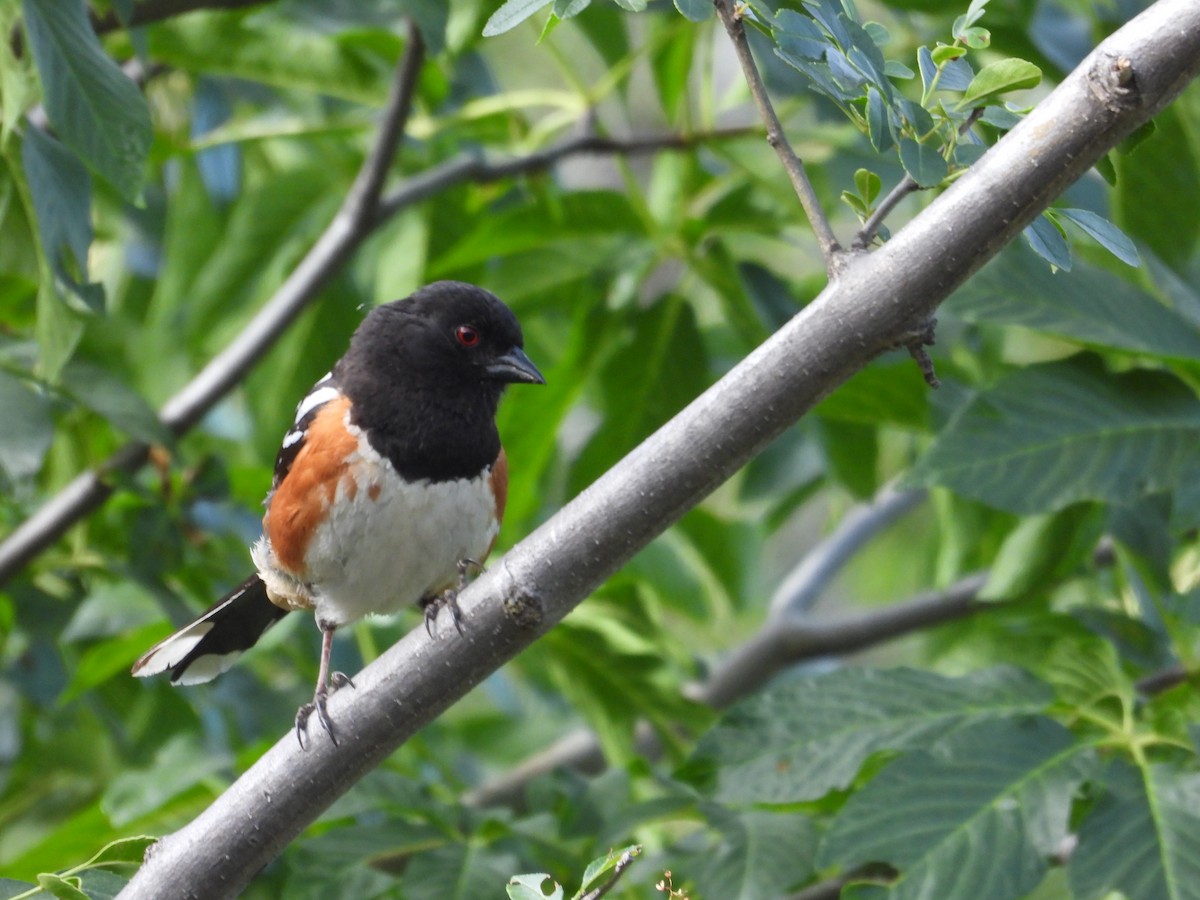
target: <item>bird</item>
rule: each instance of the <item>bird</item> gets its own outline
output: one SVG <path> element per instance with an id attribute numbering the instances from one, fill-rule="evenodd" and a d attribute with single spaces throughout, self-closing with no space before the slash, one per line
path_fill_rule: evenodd
<path id="1" fill-rule="evenodd" d="M 461 633 L 457 596 L 471 567 L 481 567 L 496 539 L 505 508 L 509 468 L 494 418 L 502 395 L 509 383 L 545 384 L 544 377 L 525 353 L 522 330 L 513 312 L 491 292 L 464 282 L 439 281 L 369 311 L 353 335 L 347 351 L 298 403 L 292 427 L 283 438 L 266 498 L 262 534 L 249 550 L 256 571 L 194 621 L 150 648 L 133 666 L 132 675 L 143 677 L 169 672 L 171 683 L 186 685 L 209 681 L 230 668 L 270 627 L 291 611 L 312 610 L 322 637 L 319 671 L 313 698 L 298 709 L 294 726 L 301 749 L 307 749 L 308 723 L 314 712 L 334 745 L 338 739 L 326 707 L 329 693 L 354 682 L 340 672 L 329 672 L 334 631 L 369 614 L 391 614 L 416 603 L 424 608 L 427 631 L 441 609 L 448 606 Z"/>

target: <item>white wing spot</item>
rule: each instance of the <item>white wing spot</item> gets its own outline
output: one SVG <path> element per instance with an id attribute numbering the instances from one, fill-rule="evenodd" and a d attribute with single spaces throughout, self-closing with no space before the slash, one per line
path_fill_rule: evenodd
<path id="1" fill-rule="evenodd" d="M 308 414 L 318 407 L 336 398 L 339 394 L 337 388 L 331 386 L 321 387 L 317 386 L 306 395 L 297 407 L 294 421 L 298 423 Z M 326 376 L 319 385 L 330 377 Z"/>

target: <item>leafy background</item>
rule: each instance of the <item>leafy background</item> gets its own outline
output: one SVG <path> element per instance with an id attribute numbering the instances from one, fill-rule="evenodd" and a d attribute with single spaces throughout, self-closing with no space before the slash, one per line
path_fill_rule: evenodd
<path id="1" fill-rule="evenodd" d="M 289 0 L 175 16 L 130 30 L 113 26 L 139 9 L 27 0 L 0 8 L 0 108 L 0 404 L 11 425 L 0 434 L 0 528 L 12 529 L 73 478 L 133 438 L 162 448 L 107 503 L 0 590 L 0 874 L 0 892 L 115 893 L 144 843 L 123 843 L 74 873 L 112 840 L 165 833 L 189 820 L 286 730 L 315 677 L 317 630 L 297 616 L 216 683 L 184 691 L 127 677 L 136 656 L 243 576 L 275 450 L 296 398 L 327 369 L 367 307 L 441 277 L 481 282 L 514 306 L 549 387 L 511 397 L 500 416 L 514 477 L 501 545 L 514 543 L 736 362 L 824 286 L 824 266 L 782 170 L 763 137 L 708 3 Z M 902 354 L 881 357 L 642 554 L 560 626 L 366 778 L 257 879 L 247 896 L 497 897 L 513 874 L 543 871 L 573 889 L 589 861 L 634 841 L 643 847 L 613 895 L 652 896 L 660 879 L 693 897 L 776 897 L 818 882 L 846 897 L 1200 897 L 1197 701 L 1191 689 L 1200 619 L 1195 532 L 1200 520 L 1199 94 L 1193 88 L 954 296 L 939 313 L 936 393 Z M 829 3 L 750 4 L 751 34 L 768 86 L 837 232 L 848 235 L 907 174 L 919 186 L 941 184 L 975 154 L 954 136 L 976 105 L 987 107 L 974 132 L 992 141 L 1139 3 L 1005 0 L 953 9 L 932 0 L 861 3 L 855 32 Z M 363 159 L 403 41 L 403 17 L 413 16 L 430 46 L 406 140 L 391 170 L 397 183 L 463 157 L 518 158 L 590 128 L 610 137 L 684 135 L 682 146 L 574 157 L 548 171 L 456 183 L 389 216 L 236 390 L 184 437 L 174 440 L 153 413 L 234 337 L 295 266 L 337 209 Z M 907 515 L 860 544 L 817 607 L 788 595 L 798 566 L 898 483 Z M 604 753 L 601 773 L 544 771 L 498 803 L 487 787 L 574 728 L 591 729 Z M 789 640 L 724 716 L 705 703 L 723 664 L 773 632 Z M 352 672 L 412 626 L 416 615 L 357 624 L 334 647 L 340 667 Z M 933 193 L 914 191 L 886 222 L 893 231 Z M 889 617 L 924 603 L 932 615 L 899 628 Z M 974 74 L 1003 61 L 1004 76 L 971 92 Z M 114 61 L 146 75 L 140 91 Z"/>

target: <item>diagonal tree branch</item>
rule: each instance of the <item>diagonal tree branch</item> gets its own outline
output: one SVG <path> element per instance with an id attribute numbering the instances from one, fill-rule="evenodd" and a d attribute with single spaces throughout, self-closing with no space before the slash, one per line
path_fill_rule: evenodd
<path id="1" fill-rule="evenodd" d="M 816 236 L 829 276 L 834 276 L 840 266 L 839 257 L 841 248 L 804 169 L 802 161 L 796 155 L 779 120 L 753 57 L 738 4 L 725 0 L 714 0 L 716 12 L 732 42 L 753 99 L 767 130 L 767 141 L 776 152 L 785 170 Z"/>
<path id="2" fill-rule="evenodd" d="M 417 628 L 356 675 L 357 690 L 334 694 L 329 714 L 341 724 L 340 746 L 318 740 L 304 753 L 288 733 L 188 826 L 162 839 L 122 894 L 127 900 L 167 896 L 215 898 L 235 895 L 329 805 L 421 728 L 552 627 L 631 557 L 874 356 L 909 331 L 1108 150 L 1171 101 L 1200 70 L 1200 5 L 1193 0 L 1160 0 L 1101 44 L 1065 81 L 958 181 L 876 252 L 860 256 L 805 309 L 692 403 L 484 573 L 461 596 L 465 634 L 443 633 L 433 639 Z M 929 265 L 931 247 L 938 248 L 938 266 Z"/>

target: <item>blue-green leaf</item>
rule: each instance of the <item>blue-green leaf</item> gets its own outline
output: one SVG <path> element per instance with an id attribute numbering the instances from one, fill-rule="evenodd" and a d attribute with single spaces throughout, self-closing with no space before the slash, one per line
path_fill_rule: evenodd
<path id="1" fill-rule="evenodd" d="M 697 22 L 704 21 L 712 16 L 715 8 L 710 0 L 674 0 L 676 8 L 681 14 L 691 21 Z"/>
<path id="2" fill-rule="evenodd" d="M 490 16 L 482 31 L 483 36 L 488 37 L 499 35 L 512 29 L 552 2 L 554 0 L 506 0 L 506 2 Z"/>
<path id="3" fill-rule="evenodd" d="M 948 166 L 937 147 L 930 144 L 923 144 L 907 138 L 900 142 L 900 157 L 905 170 L 921 188 L 934 187 L 945 178 L 948 172 Z"/>
<path id="4" fill-rule="evenodd" d="M 1068 219 L 1077 225 L 1120 260 L 1131 266 L 1138 267 L 1141 261 L 1136 247 L 1131 239 L 1109 220 L 1086 209 L 1054 209 L 1054 214 Z"/>
<path id="5" fill-rule="evenodd" d="M 1055 268 L 1065 271 L 1070 271 L 1072 267 L 1072 259 L 1069 244 L 1057 225 L 1043 214 L 1033 221 L 1021 234 L 1032 249 Z"/>

